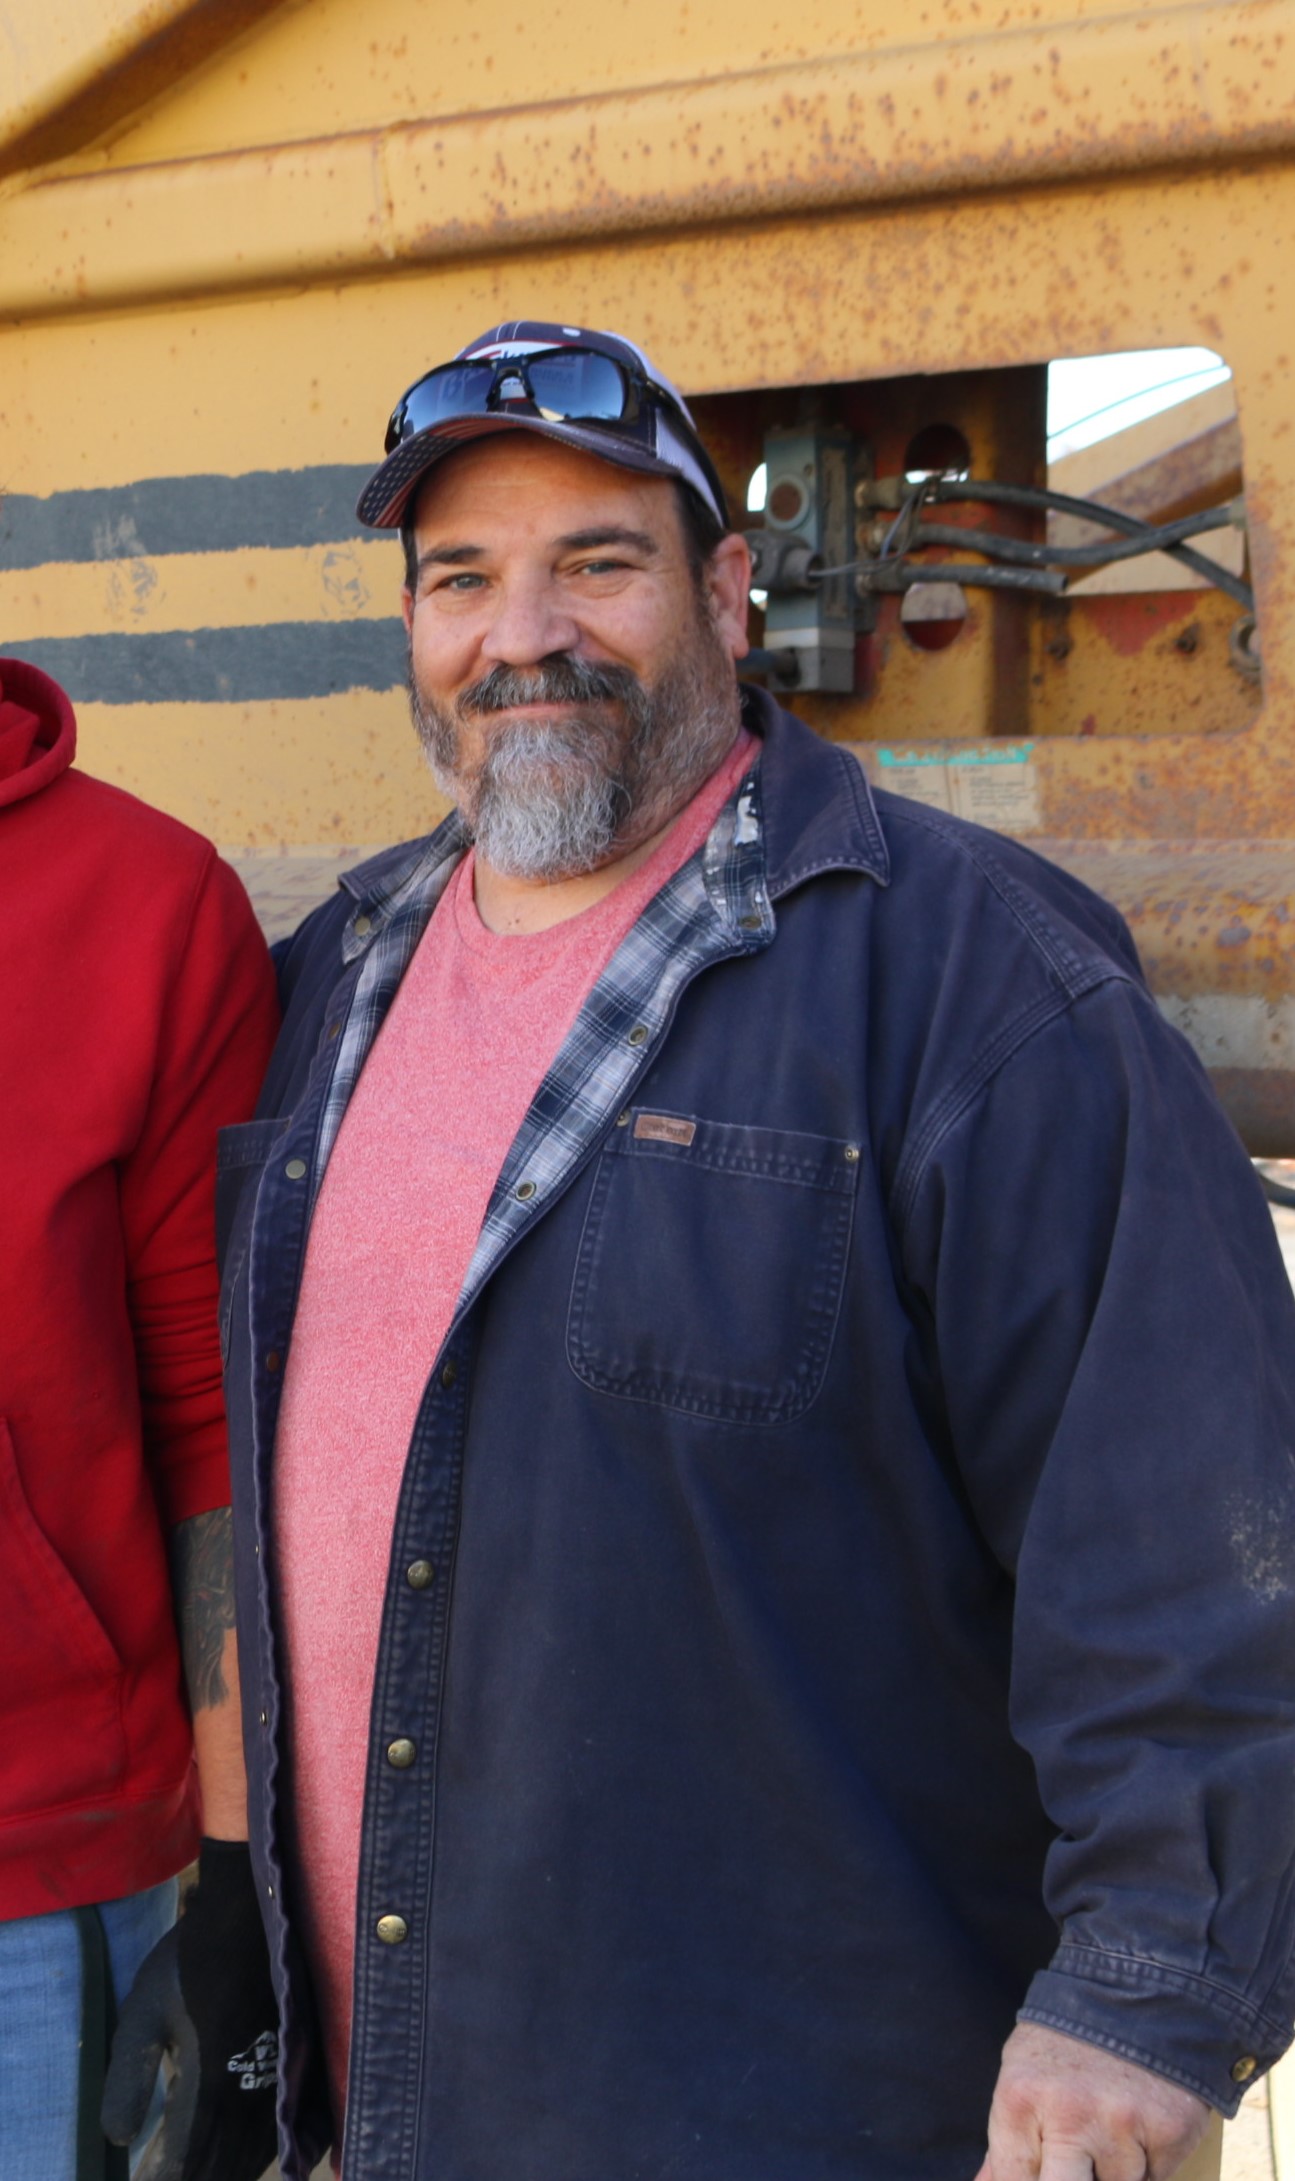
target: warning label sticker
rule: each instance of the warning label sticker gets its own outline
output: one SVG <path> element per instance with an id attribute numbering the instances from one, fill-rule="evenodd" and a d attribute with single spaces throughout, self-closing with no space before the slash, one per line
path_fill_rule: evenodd
<path id="1" fill-rule="evenodd" d="M 994 749 L 957 750 L 948 754 L 900 751 L 885 746 L 877 748 L 882 787 L 957 816 L 1007 833 L 1022 834 L 1040 830 L 1041 818 L 1037 771 L 1032 762 L 1033 744 L 1017 742 Z"/>
<path id="2" fill-rule="evenodd" d="M 920 755 L 899 755 L 891 749 L 882 747 L 877 754 L 883 771 L 880 784 L 890 791 L 906 795 L 912 799 L 948 812 L 953 810 L 948 777 L 949 767 L 947 759 Z"/>

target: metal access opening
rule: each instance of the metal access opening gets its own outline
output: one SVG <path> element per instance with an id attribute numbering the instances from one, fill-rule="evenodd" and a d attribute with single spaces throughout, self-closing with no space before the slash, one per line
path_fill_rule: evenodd
<path id="1" fill-rule="evenodd" d="M 1230 371 L 1220 357 L 1201 349 L 1065 359 L 1023 367 L 709 396 L 695 403 L 737 509 L 744 510 L 755 561 L 752 674 L 762 677 L 830 736 L 885 744 L 1016 738 L 1237 732 L 1253 723 L 1262 699 L 1260 651 L 1248 565 L 1240 429 Z M 889 783 L 922 793 L 918 774 Z"/>

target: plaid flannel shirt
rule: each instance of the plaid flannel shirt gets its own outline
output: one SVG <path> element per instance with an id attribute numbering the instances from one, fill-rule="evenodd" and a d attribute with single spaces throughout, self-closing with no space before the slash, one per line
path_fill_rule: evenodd
<path id="1" fill-rule="evenodd" d="M 455 1313 L 460 1318 L 502 1257 L 561 1191 L 591 1141 L 607 1126 L 668 1024 L 679 994 L 703 965 L 723 954 L 758 951 L 773 938 L 774 924 L 766 883 L 757 755 L 702 845 L 649 903 L 590 992 L 544 1079 L 496 1180 Z M 428 923 L 469 843 L 457 811 L 375 891 L 370 864 L 347 874 L 342 884 L 364 901 L 345 929 L 343 960 L 350 964 L 369 949 L 345 1023 L 322 1115 L 313 1185 L 315 1199 L 362 1068 Z"/>

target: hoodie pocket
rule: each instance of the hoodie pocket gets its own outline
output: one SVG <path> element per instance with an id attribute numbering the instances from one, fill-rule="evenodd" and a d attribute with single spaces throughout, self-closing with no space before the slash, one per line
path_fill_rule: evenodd
<path id="1" fill-rule="evenodd" d="M 71 1802 L 120 1785 L 126 1764 L 120 1712 L 122 1662 L 89 1599 L 35 1517 L 24 1486 L 8 1424 L 0 1416 L 0 1592 L 4 1600 L 4 1674 L 0 1700 L 5 1760 L 0 1776 L 2 1813 L 16 1815 Z"/>

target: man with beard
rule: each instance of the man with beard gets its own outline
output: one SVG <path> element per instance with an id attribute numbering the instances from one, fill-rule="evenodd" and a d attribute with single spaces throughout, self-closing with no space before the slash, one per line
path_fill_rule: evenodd
<path id="1" fill-rule="evenodd" d="M 405 534 L 412 713 L 435 774 L 459 806 L 439 832 L 354 871 L 282 955 L 285 1028 L 256 1121 L 224 1139 L 222 1225 L 253 1830 L 286 2041 L 283 2172 L 294 2181 L 333 2139 L 349 2181 L 904 2181 L 969 2181 L 989 2142 L 984 2181 L 1161 2181 L 1287 2042 L 1294 2003 L 1294 1317 L 1262 1199 L 1190 1053 L 1160 1020 L 1114 912 L 1028 850 L 868 789 L 856 763 L 738 681 L 750 563 L 682 400 L 631 343 L 565 326 L 502 325 L 409 390 L 359 512 Z"/>

